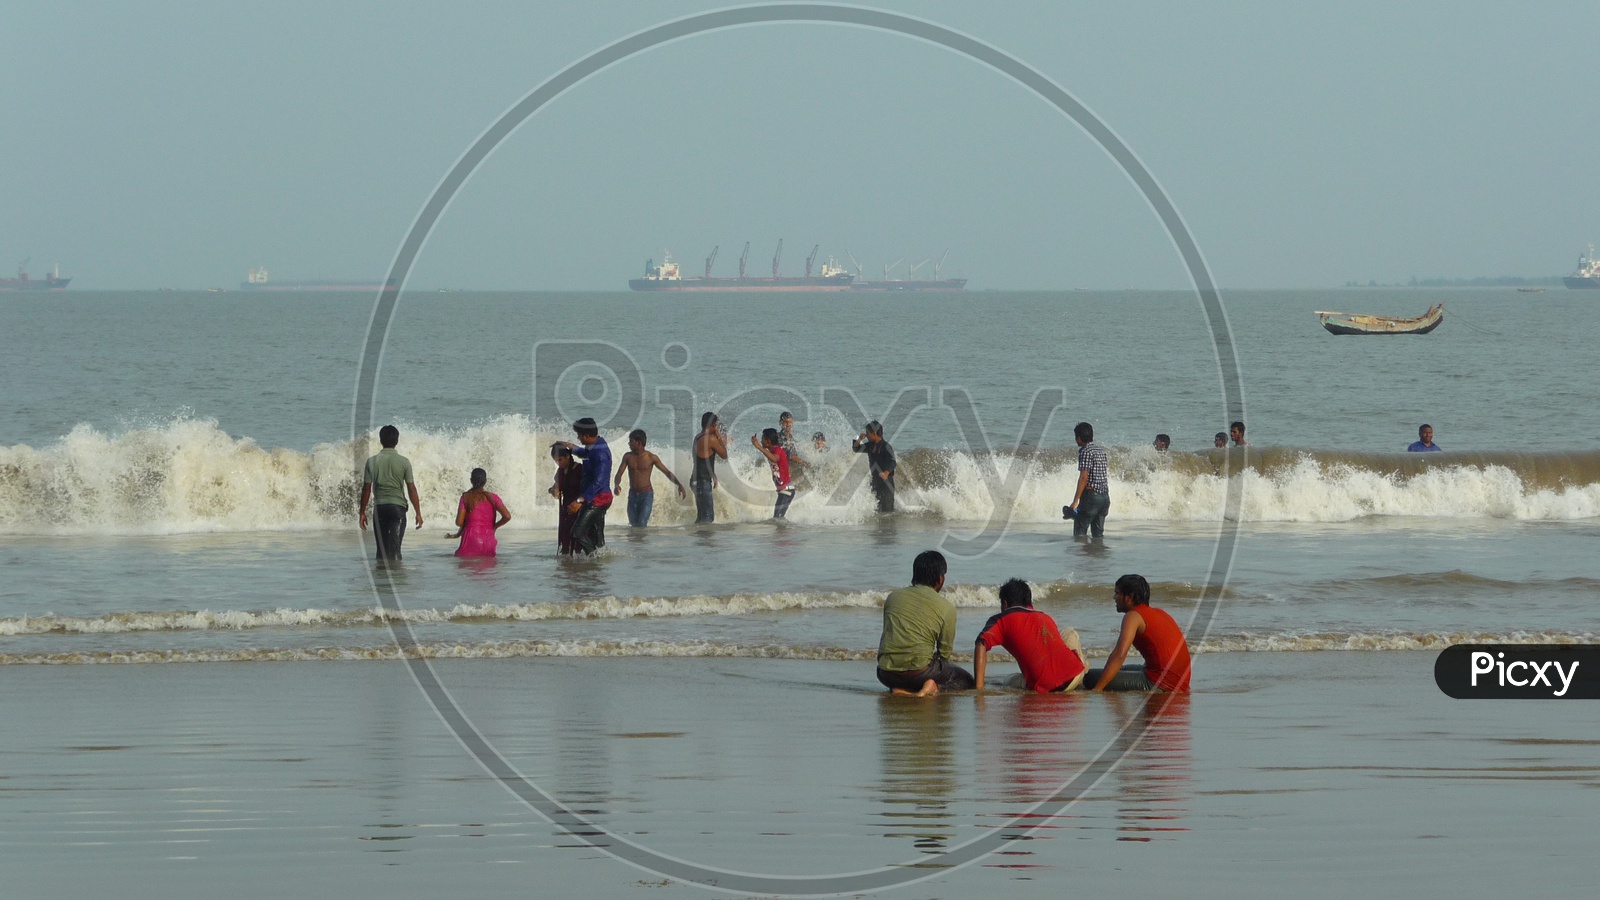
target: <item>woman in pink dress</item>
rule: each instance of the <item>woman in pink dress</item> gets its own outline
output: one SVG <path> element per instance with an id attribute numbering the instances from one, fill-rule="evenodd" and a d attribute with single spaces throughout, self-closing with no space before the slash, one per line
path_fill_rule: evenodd
<path id="1" fill-rule="evenodd" d="M 454 554 L 458 557 L 495 557 L 497 543 L 495 531 L 510 521 L 510 514 L 498 496 L 485 490 L 487 475 L 484 469 L 475 467 L 470 474 L 472 488 L 461 495 L 456 521 L 460 530 L 450 537 L 460 537 L 460 545 Z"/>

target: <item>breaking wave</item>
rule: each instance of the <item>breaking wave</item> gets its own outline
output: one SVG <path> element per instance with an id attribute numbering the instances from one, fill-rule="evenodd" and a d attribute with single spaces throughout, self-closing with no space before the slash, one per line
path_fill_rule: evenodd
<path id="1" fill-rule="evenodd" d="M 49 447 L 0 446 L 0 534 L 143 534 L 350 528 L 360 487 L 360 463 L 373 448 L 364 440 L 321 444 L 309 451 L 259 448 L 252 439 L 230 436 L 209 420 L 181 419 L 109 435 L 83 424 Z M 1386 454 L 1280 448 L 1160 454 L 1148 448 L 1112 451 L 1112 509 L 1119 520 L 1220 522 L 1230 479 L 1243 488 L 1239 519 L 1248 522 L 1341 522 L 1367 517 L 1488 518 L 1527 520 L 1573 520 L 1600 517 L 1600 452 Z M 950 521 L 984 522 L 1009 505 L 1014 523 L 1056 524 L 1077 480 L 1074 451 L 1055 447 L 1016 455 L 920 448 L 903 450 L 898 480 L 904 510 Z M 548 527 L 554 517 L 547 444 L 567 434 L 519 415 L 452 429 L 403 426 L 402 451 L 412 460 L 425 514 L 436 520 L 451 514 L 471 468 L 481 466 L 515 515 L 511 528 Z M 861 457 L 837 449 L 813 459 L 808 484 L 790 508 L 790 520 L 810 525 L 851 525 L 870 521 L 875 513 Z M 719 522 L 755 522 L 769 517 L 772 497 L 765 462 L 736 443 L 731 462 L 722 464 L 716 503 Z M 694 520 L 693 505 L 658 478 L 655 523 L 682 526 Z M 654 448 L 684 480 L 691 466 L 684 451 Z M 620 453 L 623 435 L 606 435 Z"/>

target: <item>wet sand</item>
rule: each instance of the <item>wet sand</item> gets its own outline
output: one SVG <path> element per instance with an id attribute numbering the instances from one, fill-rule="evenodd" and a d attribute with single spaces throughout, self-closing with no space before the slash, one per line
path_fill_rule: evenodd
<path id="1" fill-rule="evenodd" d="M 550 825 L 487 776 L 446 730 L 400 664 L 380 662 L 8 667 L 0 830 L 10 895 L 135 897 L 705 896 L 703 892 L 630 867 Z M 1148 736 L 1079 801 L 1000 853 L 895 894 L 908 897 L 1115 895 L 1345 897 L 1367 891 L 1411 897 L 1481 896 L 1538 886 L 1549 897 L 1594 894 L 1600 875 L 1593 861 L 1600 738 L 1588 706 L 1569 702 L 1450 701 L 1433 686 L 1431 652 L 1211 653 L 1197 657 L 1197 694 L 1151 718 Z M 814 875 L 924 860 L 1005 824 L 1057 790 L 1104 747 L 1127 717 L 1151 716 L 1138 697 L 955 695 L 924 701 L 885 697 L 861 662 L 621 658 L 437 661 L 440 677 L 481 730 L 525 775 L 617 835 L 704 865 L 775 874 Z"/>

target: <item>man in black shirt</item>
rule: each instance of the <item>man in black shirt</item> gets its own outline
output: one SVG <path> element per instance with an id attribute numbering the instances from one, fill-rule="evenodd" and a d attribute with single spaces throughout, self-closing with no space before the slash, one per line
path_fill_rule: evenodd
<path id="1" fill-rule="evenodd" d="M 893 512 L 895 507 L 895 487 L 894 476 L 896 465 L 896 458 L 892 446 L 884 439 L 882 424 L 876 420 L 867 424 L 863 433 L 852 441 L 852 451 L 859 453 L 866 453 L 872 478 L 871 482 L 879 512 Z"/>

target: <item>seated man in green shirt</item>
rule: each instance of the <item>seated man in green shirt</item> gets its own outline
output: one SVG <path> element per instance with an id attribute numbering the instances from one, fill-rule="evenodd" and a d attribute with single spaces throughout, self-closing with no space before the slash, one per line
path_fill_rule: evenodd
<path id="1" fill-rule="evenodd" d="M 940 595 L 947 570 L 946 560 L 939 551 L 928 550 L 918 555 L 914 560 L 911 586 L 890 593 L 884 603 L 883 628 L 877 660 L 877 679 L 894 693 L 926 696 L 938 693 L 939 689 L 970 690 L 976 685 L 971 673 L 947 661 L 952 656 L 956 626 L 956 610 L 951 602 Z"/>

